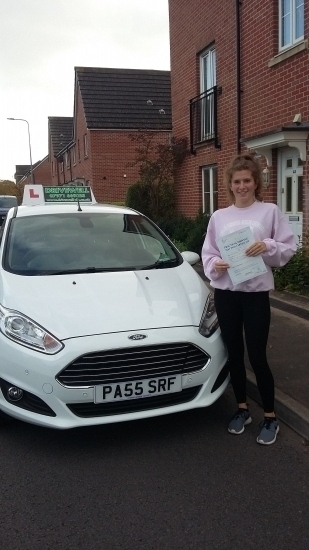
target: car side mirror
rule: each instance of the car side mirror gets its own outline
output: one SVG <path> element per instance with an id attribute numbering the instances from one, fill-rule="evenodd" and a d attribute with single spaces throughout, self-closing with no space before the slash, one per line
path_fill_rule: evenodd
<path id="1" fill-rule="evenodd" d="M 194 265 L 200 261 L 200 256 L 196 253 L 189 251 L 185 251 L 181 253 L 181 254 L 184 260 L 188 262 L 189 264 L 193 266 Z"/>

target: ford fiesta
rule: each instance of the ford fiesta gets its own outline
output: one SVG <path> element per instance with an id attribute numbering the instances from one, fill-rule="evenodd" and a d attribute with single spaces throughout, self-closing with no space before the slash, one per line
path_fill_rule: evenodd
<path id="1" fill-rule="evenodd" d="M 15 418 L 43 426 L 62 429 L 138 419 L 177 412 L 210 405 L 224 392 L 228 382 L 227 357 L 218 326 L 212 295 L 191 266 L 199 259 L 195 253 L 185 252 L 181 255 L 166 236 L 149 219 L 131 209 L 104 205 L 83 203 L 79 200 L 72 204 L 42 204 L 22 206 L 11 209 L 1 229 L 0 260 L 0 411 Z"/>

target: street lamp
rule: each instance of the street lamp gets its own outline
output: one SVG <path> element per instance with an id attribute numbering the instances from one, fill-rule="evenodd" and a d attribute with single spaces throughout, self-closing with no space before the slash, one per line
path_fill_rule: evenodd
<path id="1" fill-rule="evenodd" d="M 30 176 L 31 184 L 35 183 L 34 182 L 33 179 L 33 175 L 32 156 L 31 149 L 30 130 L 29 123 L 28 121 L 24 119 L 8 117 L 7 120 L 23 121 L 27 123 L 28 131 L 29 150 L 30 158 Z"/>

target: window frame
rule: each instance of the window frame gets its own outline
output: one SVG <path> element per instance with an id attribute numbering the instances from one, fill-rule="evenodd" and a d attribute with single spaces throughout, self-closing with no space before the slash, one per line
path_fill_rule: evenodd
<path id="1" fill-rule="evenodd" d="M 199 57 L 200 69 L 200 94 L 211 89 L 216 85 L 216 52 L 215 43 L 213 45 L 206 49 L 201 53 Z M 204 60 L 208 57 L 210 65 L 210 69 L 209 73 L 211 77 L 210 86 L 205 86 L 205 71 Z M 207 71 L 208 73 L 208 68 Z"/>
<path id="2" fill-rule="evenodd" d="M 199 54 L 200 94 L 205 94 L 201 101 L 201 142 L 215 138 L 215 115 L 214 96 L 213 92 L 216 85 L 216 51 L 215 44 L 212 45 Z"/>
<path id="3" fill-rule="evenodd" d="M 290 23 L 289 30 L 291 39 L 289 43 L 282 44 L 284 36 L 283 31 L 283 19 L 284 15 L 283 14 L 282 5 L 284 0 L 279 0 L 279 18 L 278 22 L 279 26 L 279 51 L 281 52 L 298 44 L 304 40 L 304 11 L 303 14 L 303 32 L 301 36 L 297 38 L 295 37 L 296 25 L 296 11 L 297 9 L 296 4 L 296 0 L 288 0 L 290 3 Z M 304 9 L 304 0 L 303 1 L 303 11 Z"/>
<path id="4" fill-rule="evenodd" d="M 207 215 L 212 215 L 215 210 L 215 202 L 218 206 L 218 165 L 215 164 L 211 165 L 202 167 L 202 205 L 203 213 Z M 206 203 L 205 198 L 206 194 L 205 185 L 205 173 L 208 172 L 209 174 L 209 213 L 206 209 Z M 216 189 L 214 189 L 214 173 L 216 170 Z M 217 201 L 214 200 L 216 194 L 217 196 Z"/>
<path id="5" fill-rule="evenodd" d="M 87 158 L 88 156 L 88 137 L 86 132 L 83 136 L 83 142 L 84 154 L 84 158 Z"/>
<path id="6" fill-rule="evenodd" d="M 70 162 L 69 151 L 66 151 L 65 156 L 66 165 L 66 169 L 69 170 L 70 168 Z"/>

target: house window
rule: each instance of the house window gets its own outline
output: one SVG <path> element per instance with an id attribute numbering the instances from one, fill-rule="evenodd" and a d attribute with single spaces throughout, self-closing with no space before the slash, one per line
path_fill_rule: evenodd
<path id="1" fill-rule="evenodd" d="M 73 165 L 76 165 L 76 146 L 74 145 L 72 149 L 73 159 Z"/>
<path id="2" fill-rule="evenodd" d="M 218 177 L 217 166 L 211 166 L 202 168 L 202 184 L 203 206 L 203 212 L 206 214 L 211 215 L 214 211 L 218 209 Z"/>
<path id="3" fill-rule="evenodd" d="M 81 160 L 80 151 L 80 143 L 79 138 L 77 142 L 78 155 L 78 159 L 79 161 Z"/>
<path id="4" fill-rule="evenodd" d="M 216 86 L 216 49 L 211 48 L 201 54 L 200 59 L 200 83 L 201 103 L 200 107 L 201 109 L 201 141 L 213 138 L 215 133 L 214 104 L 214 86 Z"/>
<path id="5" fill-rule="evenodd" d="M 64 163 L 62 160 L 61 165 L 61 173 L 63 173 L 64 169 Z"/>
<path id="6" fill-rule="evenodd" d="M 84 134 L 83 137 L 84 154 L 84 157 L 87 157 L 88 155 L 88 145 L 87 134 Z"/>
<path id="7" fill-rule="evenodd" d="M 279 0 L 279 4 L 280 44 L 280 50 L 291 46 L 298 42 L 304 38 L 304 0 Z"/>
<path id="8" fill-rule="evenodd" d="M 66 160 L 66 168 L 69 169 L 70 167 L 70 161 L 69 152 L 66 152 L 65 156 Z"/>

